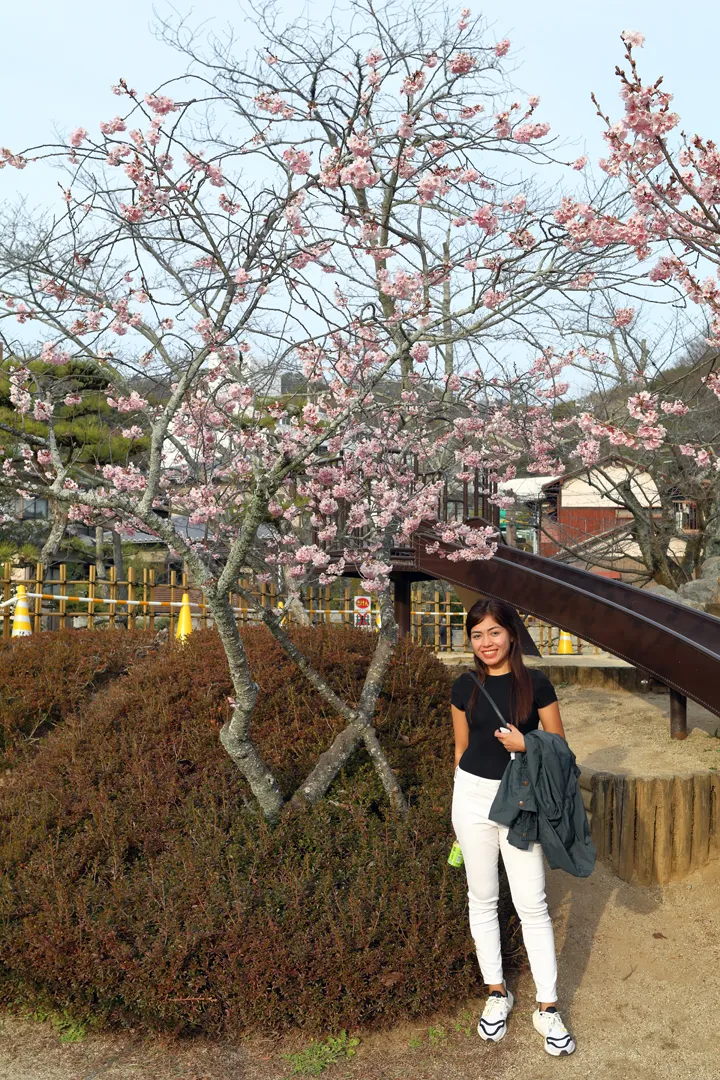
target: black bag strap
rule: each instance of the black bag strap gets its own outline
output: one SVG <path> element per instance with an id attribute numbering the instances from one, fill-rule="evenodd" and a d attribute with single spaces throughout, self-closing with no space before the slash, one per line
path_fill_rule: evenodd
<path id="1" fill-rule="evenodd" d="M 489 703 L 501 721 L 501 727 L 507 727 L 508 722 L 491 696 L 483 684 L 479 679 L 476 674 L 471 672 L 471 676 L 474 681 Z"/>

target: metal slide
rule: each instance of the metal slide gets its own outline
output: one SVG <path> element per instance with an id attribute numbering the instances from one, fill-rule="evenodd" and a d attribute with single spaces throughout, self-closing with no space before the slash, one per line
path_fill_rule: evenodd
<path id="1" fill-rule="evenodd" d="M 414 567 L 417 575 L 441 579 L 474 593 L 504 600 L 521 610 L 578 636 L 625 660 L 720 716 L 720 620 L 640 589 L 501 544 L 493 558 L 484 561 L 454 562 L 426 552 L 426 544 L 438 542 L 436 533 L 420 530 L 414 537 Z"/>

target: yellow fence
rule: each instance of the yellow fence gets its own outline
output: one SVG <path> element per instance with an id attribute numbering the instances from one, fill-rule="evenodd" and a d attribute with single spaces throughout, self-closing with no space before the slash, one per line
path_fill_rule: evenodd
<path id="1" fill-rule="evenodd" d="M 193 624 L 205 627 L 213 622 L 202 591 L 189 586 L 187 575 L 171 572 L 166 582 L 157 583 L 154 569 L 144 569 L 139 572 L 129 567 L 126 579 L 118 579 L 114 567 L 109 568 L 106 577 L 98 577 L 95 566 L 89 566 L 87 578 L 68 578 L 66 563 L 53 568 L 52 577 L 46 575 L 42 564 L 37 564 L 34 573 L 19 578 L 11 563 L 4 563 L 0 578 L 2 634 L 5 638 L 10 636 L 14 593 L 19 582 L 26 586 L 33 634 L 45 629 L 74 628 L 80 623 L 90 628 L 107 627 L 114 629 L 120 626 L 156 628 L 159 619 L 173 634 L 184 591 L 189 593 Z M 274 586 L 266 584 L 254 589 L 242 578 L 239 583 L 245 588 L 264 606 L 275 606 L 279 598 Z M 257 621 L 258 617 L 246 600 L 238 594 L 231 594 L 231 600 L 240 624 Z"/>
<path id="2" fill-rule="evenodd" d="M 129 568 L 125 580 L 117 579 L 114 567 L 110 567 L 105 578 L 98 577 L 95 566 L 89 566 L 87 578 L 67 578 L 67 564 L 59 564 L 48 577 L 41 564 L 21 578 L 10 563 L 3 563 L 0 578 L 2 637 L 10 637 L 13 599 L 17 584 L 21 581 L 27 588 L 32 631 L 72 628 L 81 625 L 115 628 L 119 626 L 156 628 L 160 618 L 174 632 L 183 592 L 189 591 L 193 624 L 205 627 L 213 623 L 202 590 L 189 586 L 186 574 L 171 572 L 166 581 L 157 582 L 153 569 L 136 570 Z M 432 592 L 416 583 L 411 587 L 411 638 L 415 642 L 441 652 L 463 651 L 467 648 L 464 629 L 465 611 L 451 590 L 436 589 Z M 324 622 L 351 625 L 355 622 L 354 598 L 359 593 L 358 584 L 345 583 L 341 597 L 329 587 L 306 589 L 303 600 L 312 624 Z M 543 656 L 557 652 L 560 630 L 531 616 L 524 615 L 523 619 Z M 242 578 L 240 583 L 263 607 L 276 607 L 283 598 L 272 583 L 254 588 Z M 258 622 L 258 612 L 238 593 L 231 597 L 239 625 Z M 574 653 L 599 652 L 597 648 L 572 635 Z M 370 627 L 377 626 L 378 608 L 373 600 L 369 613 Z"/>

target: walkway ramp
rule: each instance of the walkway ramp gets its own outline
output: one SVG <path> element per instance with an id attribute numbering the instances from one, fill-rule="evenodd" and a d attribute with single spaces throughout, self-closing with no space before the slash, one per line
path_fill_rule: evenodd
<path id="1" fill-rule="evenodd" d="M 426 547 L 439 541 L 434 531 L 420 529 L 414 536 L 415 569 L 419 576 L 440 579 L 477 596 L 493 596 L 592 643 L 635 666 L 720 716 L 720 620 L 644 590 L 502 544 L 491 560 L 457 563 L 427 552 Z M 440 548 L 450 553 L 452 545 L 440 544 Z"/>

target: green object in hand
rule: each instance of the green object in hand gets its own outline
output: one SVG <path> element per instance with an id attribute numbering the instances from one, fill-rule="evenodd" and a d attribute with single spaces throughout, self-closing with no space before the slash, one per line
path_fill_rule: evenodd
<path id="1" fill-rule="evenodd" d="M 448 859 L 448 863 L 454 867 L 461 867 L 464 863 L 464 859 L 460 845 L 456 840 L 453 844 Z"/>

